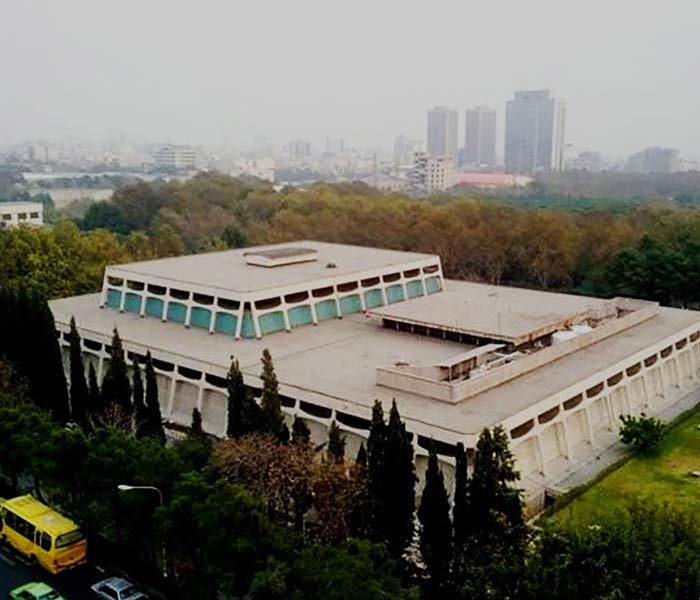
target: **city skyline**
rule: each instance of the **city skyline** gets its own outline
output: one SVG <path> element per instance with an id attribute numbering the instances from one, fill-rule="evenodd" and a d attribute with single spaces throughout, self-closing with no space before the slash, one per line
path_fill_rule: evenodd
<path id="1" fill-rule="evenodd" d="M 6 7 L 6 19 L 14 25 L 0 33 L 7 93 L 0 101 L 0 138 L 7 142 L 68 136 L 80 139 L 102 139 L 120 131 L 133 140 L 199 144 L 226 143 L 248 148 L 260 134 L 274 141 L 305 137 L 318 147 L 329 137 L 345 137 L 354 146 L 389 145 L 398 134 L 423 137 L 425 108 L 442 103 L 462 110 L 486 102 L 497 109 L 500 141 L 503 137 L 505 103 L 515 89 L 552 89 L 568 103 L 567 139 L 581 148 L 597 149 L 609 156 L 625 156 L 654 144 L 680 149 L 688 157 L 700 157 L 700 124 L 694 119 L 700 99 L 700 82 L 692 76 L 700 51 L 689 44 L 700 8 L 688 1 L 674 5 L 674 11 L 655 11 L 627 0 L 610 5 L 598 0 L 565 12 L 558 2 L 540 0 L 525 6 L 515 1 L 469 8 L 444 1 L 430 13 L 401 5 L 401 38 L 435 42 L 388 49 L 397 25 L 398 3 L 390 1 L 342 12 L 345 25 L 338 29 L 334 7 L 312 0 L 275 6 L 272 19 L 269 7 L 251 7 L 250 21 L 264 23 L 264 28 L 236 28 L 236 6 L 204 5 L 195 11 L 158 0 L 140 7 L 137 19 L 127 10 L 75 0 L 57 5 L 14 3 Z M 468 77 L 461 76 L 464 55 L 491 47 L 480 61 L 470 62 Z M 467 15 L 489 25 L 464 36 L 462 25 Z M 635 28 L 619 26 L 629 24 L 629 13 L 635 14 Z M 504 43 L 492 44 L 495 35 Z"/>

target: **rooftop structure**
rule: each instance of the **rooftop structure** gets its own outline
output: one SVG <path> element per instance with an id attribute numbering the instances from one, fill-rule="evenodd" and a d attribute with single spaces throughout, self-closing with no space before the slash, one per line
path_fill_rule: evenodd
<path id="1" fill-rule="evenodd" d="M 269 348 L 280 384 L 284 412 L 306 419 L 315 440 L 322 441 L 332 419 L 345 431 L 350 456 L 368 432 L 372 405 L 376 398 L 387 407 L 394 398 L 413 438 L 420 474 L 432 439 L 448 470 L 456 441 L 473 450 L 481 429 L 501 424 L 509 434 L 529 501 L 535 508 L 541 505 L 543 493 L 615 440 L 620 414 L 660 413 L 697 387 L 700 356 L 700 313 L 659 307 L 656 303 L 619 298 L 605 300 L 442 279 L 439 256 L 302 241 L 293 243 L 108 267 L 103 293 L 51 301 L 51 307 L 65 347 L 71 316 L 75 316 L 83 340 L 85 360 L 94 363 L 101 377 L 108 359 L 113 327 L 117 328 L 131 360 L 142 360 L 148 350 L 154 356 L 164 417 L 175 423 L 189 424 L 193 407 L 202 410 L 205 430 L 222 435 L 226 428 L 225 376 L 233 355 L 239 360 L 247 384 L 260 395 L 260 354 Z M 184 305 L 182 319 L 174 312 L 172 305 Z M 109 301 L 110 294 L 119 294 L 119 302 Z"/>

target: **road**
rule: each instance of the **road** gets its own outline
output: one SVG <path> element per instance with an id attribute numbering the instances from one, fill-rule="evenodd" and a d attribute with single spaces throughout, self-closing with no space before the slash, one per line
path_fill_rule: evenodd
<path id="1" fill-rule="evenodd" d="M 9 598 L 9 592 L 16 587 L 29 582 L 44 582 L 56 589 L 66 600 L 96 600 L 90 591 L 90 586 L 105 577 L 98 570 L 90 566 L 84 567 L 56 576 L 51 575 L 40 567 L 31 565 L 7 547 L 0 547 L 0 600 L 5 600 Z"/>

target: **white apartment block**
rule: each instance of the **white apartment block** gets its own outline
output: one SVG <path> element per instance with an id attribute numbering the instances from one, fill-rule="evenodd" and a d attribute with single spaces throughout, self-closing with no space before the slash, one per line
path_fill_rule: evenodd
<path id="1" fill-rule="evenodd" d="M 422 152 L 414 154 L 414 164 L 410 179 L 411 183 L 411 187 L 414 192 L 428 194 L 445 191 L 453 186 L 453 162 L 452 158 L 447 156 L 434 157 Z"/>
<path id="2" fill-rule="evenodd" d="M 8 229 L 12 227 L 16 227 L 22 224 L 41 227 L 43 224 L 43 204 L 36 202 L 2 202 L 0 205 L 0 229 Z"/>

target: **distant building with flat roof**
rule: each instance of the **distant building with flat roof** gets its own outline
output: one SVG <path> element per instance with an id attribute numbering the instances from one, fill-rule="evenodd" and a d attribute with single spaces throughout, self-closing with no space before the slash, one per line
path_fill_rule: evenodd
<path id="1" fill-rule="evenodd" d="M 413 167 L 410 176 L 410 188 L 412 192 L 420 194 L 431 194 L 437 192 L 443 192 L 453 186 L 453 159 L 447 156 L 435 157 L 431 156 L 426 153 L 415 153 Z"/>
<path id="2" fill-rule="evenodd" d="M 454 161 L 457 155 L 458 137 L 458 114 L 456 110 L 443 106 L 436 106 L 428 111 L 427 128 L 427 154 L 433 157 L 450 157 Z"/>
<path id="3" fill-rule="evenodd" d="M 514 93 L 514 98 L 507 102 L 506 117 L 505 167 L 507 173 L 532 174 L 541 171 L 560 171 L 563 167 L 564 136 L 565 122 L 565 104 L 563 100 L 554 97 L 549 90 L 538 90 L 534 91 L 518 91 Z"/>
<path id="4" fill-rule="evenodd" d="M 680 171 L 680 165 L 679 150 L 657 146 L 645 148 L 645 149 L 629 157 L 626 168 L 630 172 L 649 173 L 666 174 Z"/>
<path id="5" fill-rule="evenodd" d="M 196 152 L 191 146 L 167 144 L 160 147 L 155 153 L 154 158 L 156 165 L 160 167 L 178 170 L 194 170 L 196 167 Z"/>
<path id="6" fill-rule="evenodd" d="M 39 227 L 43 225 L 43 205 L 38 202 L 0 202 L 0 229 L 7 229 L 24 224 Z"/>
<path id="7" fill-rule="evenodd" d="M 286 423 L 300 417 L 309 425 L 314 443 L 325 442 L 329 425 L 335 420 L 346 437 L 348 455 L 353 457 L 369 433 L 372 405 L 376 399 L 387 408 L 395 400 L 411 437 L 419 476 L 423 478 L 429 450 L 434 443 L 448 481 L 452 477 L 456 442 L 462 442 L 472 458 L 481 430 L 499 425 L 506 430 L 530 512 L 542 509 L 546 490 L 565 489 L 569 481 L 581 482 L 581 466 L 595 464 L 596 456 L 619 440 L 620 416 L 645 414 L 669 417 L 684 408 L 697 391 L 700 368 L 700 312 L 664 308 L 655 303 L 621 298 L 601 299 L 444 279 L 439 255 L 305 241 L 107 266 L 101 293 L 50 301 L 66 363 L 68 367 L 70 319 L 74 316 L 82 339 L 84 362 L 93 365 L 100 379 L 108 366 L 112 331 L 117 327 L 130 364 L 153 354 L 162 413 L 168 424 L 189 425 L 194 407 L 202 412 L 204 430 L 219 436 L 225 435 L 227 418 L 226 374 L 233 356 L 238 360 L 246 383 L 258 399 L 262 390 L 260 354 L 268 348 L 274 361 Z"/>
<path id="8" fill-rule="evenodd" d="M 478 106 L 465 112 L 465 133 L 464 162 L 469 165 L 493 167 L 496 163 L 496 111 L 486 106 Z"/>

